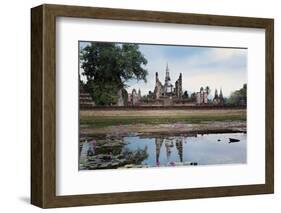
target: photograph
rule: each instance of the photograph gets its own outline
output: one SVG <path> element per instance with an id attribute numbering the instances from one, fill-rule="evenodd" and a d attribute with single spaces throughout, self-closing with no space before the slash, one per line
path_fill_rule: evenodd
<path id="1" fill-rule="evenodd" d="M 93 41 L 79 41 L 77 57 L 79 61 L 77 73 L 79 77 L 79 97 L 79 137 L 78 141 L 79 151 L 78 170 L 122 169 L 137 168 L 155 168 L 187 166 L 215 166 L 229 164 L 247 164 L 247 59 L 248 49 L 244 47 L 225 47 L 161 44 L 124 43 Z"/>
<path id="2" fill-rule="evenodd" d="M 190 10 L 189 6 L 177 10 L 170 6 L 159 8 L 165 4 L 155 4 L 152 8 L 152 0 L 147 7 L 124 6 L 95 6 L 44 4 L 32 7 L 27 29 L 30 33 L 30 54 L 20 54 L 30 58 L 29 91 L 30 95 L 23 100 L 30 100 L 25 106 L 30 106 L 30 151 L 30 168 L 23 171 L 31 171 L 28 191 L 31 204 L 41 208 L 53 208 L 131 203 L 137 203 L 206 198 L 244 196 L 274 193 L 274 138 L 274 102 L 274 34 L 275 24 L 274 15 L 241 13 L 241 6 L 237 6 L 237 11 L 223 15 L 217 11 L 218 6 L 210 2 L 204 14 L 201 8 Z M 6 78 L 7 85 L 11 85 L 11 78 Z M 14 100 L 13 93 L 6 93 Z M 9 119 L 13 122 L 18 119 Z"/>

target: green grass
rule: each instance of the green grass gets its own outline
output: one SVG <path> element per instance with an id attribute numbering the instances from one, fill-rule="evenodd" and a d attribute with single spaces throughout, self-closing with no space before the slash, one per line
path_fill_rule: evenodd
<path id="1" fill-rule="evenodd" d="M 178 115 L 165 117 L 163 116 L 150 116 L 146 117 L 140 116 L 142 117 L 134 116 L 116 116 L 112 117 L 102 116 L 80 117 L 80 125 L 90 127 L 100 128 L 110 126 L 120 125 L 139 124 L 165 124 L 181 122 L 184 123 L 200 123 L 210 121 L 229 121 L 227 120 L 236 121 L 245 121 L 247 116 L 243 115 L 233 115 L 229 114 L 229 115 L 207 115 L 202 116 L 198 115 L 194 116 L 190 115 Z"/>

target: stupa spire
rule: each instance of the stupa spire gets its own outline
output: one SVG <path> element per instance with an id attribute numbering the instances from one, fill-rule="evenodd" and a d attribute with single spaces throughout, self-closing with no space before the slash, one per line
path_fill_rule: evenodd
<path id="1" fill-rule="evenodd" d="M 169 69 L 168 62 L 167 61 L 166 70 L 165 82 L 168 83 L 166 82 L 170 81 Z"/>

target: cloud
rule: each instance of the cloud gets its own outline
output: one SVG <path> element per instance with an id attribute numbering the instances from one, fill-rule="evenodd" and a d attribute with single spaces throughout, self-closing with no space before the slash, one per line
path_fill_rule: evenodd
<path id="1" fill-rule="evenodd" d="M 140 45 L 140 49 L 149 62 L 146 67 L 149 73 L 147 83 L 131 81 L 127 84 L 131 86 L 128 89 L 129 93 L 134 88 L 142 90 L 142 94 L 147 94 L 149 90 L 153 91 L 155 84 L 155 72 L 159 72 L 159 77 L 162 83 L 164 83 L 166 63 L 169 63 L 170 74 L 173 85 L 181 72 L 183 76 L 183 89 L 189 92 L 197 92 L 202 85 L 204 87 L 208 85 L 214 93 L 215 88 L 219 89 L 222 88 L 224 95 L 229 96 L 231 92 L 241 88 L 243 84 L 247 82 L 247 49 L 214 48 L 200 47 L 175 47 L 152 45 Z"/>
<path id="2" fill-rule="evenodd" d="M 245 76 L 242 71 L 238 71 L 234 73 L 232 71 L 226 70 L 215 70 L 209 69 L 206 71 L 202 71 L 205 72 L 203 75 L 198 73 L 198 75 L 195 74 L 190 76 L 183 76 L 183 83 L 184 87 L 183 89 L 188 91 L 190 92 L 199 91 L 200 87 L 202 86 L 204 87 L 209 86 L 211 89 L 211 94 L 213 94 L 216 88 L 217 90 L 222 89 L 225 96 L 229 96 L 233 91 L 238 89 L 241 88 L 244 83 L 246 83 Z M 196 71 L 193 72 L 196 73 Z"/>

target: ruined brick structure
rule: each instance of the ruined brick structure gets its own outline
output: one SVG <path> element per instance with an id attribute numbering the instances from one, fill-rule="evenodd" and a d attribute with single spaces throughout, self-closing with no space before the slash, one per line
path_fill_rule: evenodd
<path id="1" fill-rule="evenodd" d="M 178 79 L 175 83 L 175 88 L 173 85 L 171 82 L 171 81 L 168 64 L 167 63 L 166 70 L 165 81 L 164 86 L 159 79 L 158 74 L 158 72 L 156 72 L 156 78 L 155 87 L 153 95 L 154 95 L 154 99 L 158 100 L 163 99 L 161 100 L 170 99 L 181 99 L 182 97 L 183 92 L 182 91 L 182 76 L 181 72 Z"/>
<path id="2" fill-rule="evenodd" d="M 223 105 L 224 104 L 224 100 L 223 96 L 222 89 L 220 89 L 220 93 L 218 96 L 218 92 L 216 88 L 215 91 L 215 93 L 213 101 L 213 104 L 218 105 Z"/>
<path id="3" fill-rule="evenodd" d="M 127 105 L 130 106 L 140 106 L 141 104 L 141 90 L 139 89 L 137 93 L 136 89 L 133 89 L 131 94 L 128 94 L 128 101 Z"/>
<path id="4" fill-rule="evenodd" d="M 80 108 L 90 108 L 94 106 L 95 106 L 95 104 L 90 94 L 86 92 L 82 85 L 80 85 L 79 88 L 79 102 Z"/>

